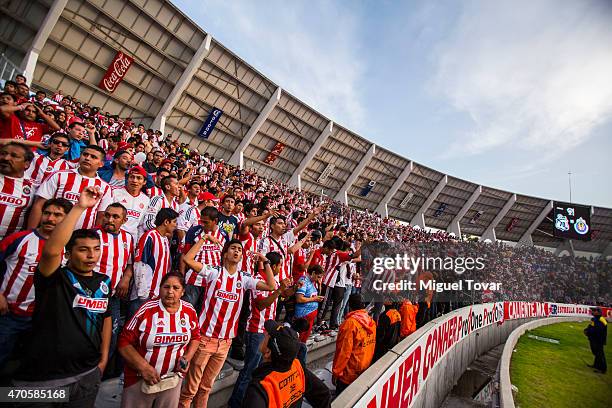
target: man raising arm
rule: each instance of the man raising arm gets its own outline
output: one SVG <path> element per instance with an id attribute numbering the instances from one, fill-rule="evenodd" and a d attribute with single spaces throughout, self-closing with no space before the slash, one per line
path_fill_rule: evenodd
<path id="1" fill-rule="evenodd" d="M 62 222 L 53 230 L 43 249 L 40 261 L 34 277 L 36 307 L 32 318 L 32 335 L 23 355 L 22 363 L 14 377 L 14 384 L 19 386 L 54 387 L 69 387 L 70 405 L 82 407 L 93 407 L 103 371 L 107 363 L 112 325 L 108 304 L 111 282 L 108 277 L 93 271 L 100 257 L 100 239 L 96 231 L 84 229 L 74 230 L 75 225 L 84 212 L 97 205 L 101 197 L 100 189 L 87 186 L 81 193 L 78 201 Z M 67 260 L 66 267 L 61 266 L 64 247 Z"/>

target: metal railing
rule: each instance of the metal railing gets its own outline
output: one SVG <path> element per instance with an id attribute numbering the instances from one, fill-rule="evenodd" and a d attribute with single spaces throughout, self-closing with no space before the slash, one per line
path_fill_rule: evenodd
<path id="1" fill-rule="evenodd" d="M 3 52 L 0 56 L 0 81 L 12 80 L 16 74 L 23 73 L 19 67 L 6 57 Z"/>

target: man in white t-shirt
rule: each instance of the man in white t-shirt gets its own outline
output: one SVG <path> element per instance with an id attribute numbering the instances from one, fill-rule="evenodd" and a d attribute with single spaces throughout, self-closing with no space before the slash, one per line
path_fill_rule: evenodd
<path id="1" fill-rule="evenodd" d="M 113 194 L 116 202 L 121 203 L 127 210 L 127 221 L 121 228 L 132 235 L 135 241 L 138 242 L 139 236 L 138 227 L 143 223 L 146 210 L 150 204 L 150 199 L 142 190 L 146 183 L 147 172 L 140 166 L 134 166 L 128 172 L 127 183 L 125 187 L 113 190 Z"/>
<path id="2" fill-rule="evenodd" d="M 28 222 L 28 228 L 34 228 L 39 224 L 42 212 L 42 206 L 45 201 L 52 198 L 64 198 L 74 204 L 78 202 L 81 192 L 87 187 L 97 187 L 101 195 L 101 200 L 83 212 L 75 225 L 75 229 L 86 228 L 92 228 L 100 223 L 96 220 L 102 217 L 104 211 L 109 204 L 113 202 L 112 188 L 97 175 L 97 171 L 103 164 L 105 153 L 103 149 L 94 145 L 89 145 L 82 150 L 79 162 L 79 168 L 59 171 L 54 173 L 42 183 L 36 194 L 36 198 Z"/>

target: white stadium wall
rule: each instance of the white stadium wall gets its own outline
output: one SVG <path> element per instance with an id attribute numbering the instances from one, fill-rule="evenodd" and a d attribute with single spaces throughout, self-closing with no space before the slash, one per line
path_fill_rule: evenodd
<path id="1" fill-rule="evenodd" d="M 439 407 L 466 369 L 476 358 L 505 341 L 516 328 L 529 321 L 553 317 L 590 318 L 590 307 L 585 305 L 576 305 L 542 302 L 499 302 L 468 306 L 451 312 L 430 322 L 409 336 L 369 368 L 332 403 L 333 408 L 351 407 L 362 408 L 401 407 Z"/>

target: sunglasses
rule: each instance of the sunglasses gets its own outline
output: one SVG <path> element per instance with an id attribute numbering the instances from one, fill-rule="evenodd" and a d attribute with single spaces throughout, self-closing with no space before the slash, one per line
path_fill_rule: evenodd
<path id="1" fill-rule="evenodd" d="M 62 146 L 65 147 L 69 147 L 69 143 L 64 142 L 57 140 L 53 140 L 52 139 L 51 144 Z"/>

